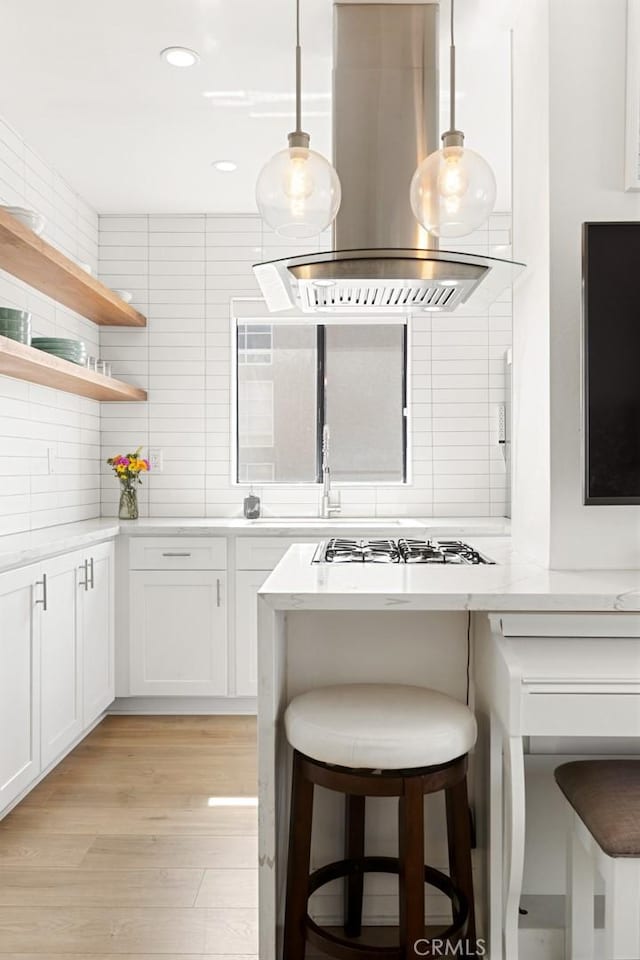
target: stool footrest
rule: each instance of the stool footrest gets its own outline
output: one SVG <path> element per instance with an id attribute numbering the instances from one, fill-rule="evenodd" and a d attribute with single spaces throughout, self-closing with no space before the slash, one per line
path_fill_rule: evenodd
<path id="1" fill-rule="evenodd" d="M 399 946 L 382 947 L 353 942 L 323 929 L 307 914 L 306 918 L 307 940 L 336 960 L 403 960 L 403 954 Z M 313 872 L 309 877 L 308 897 L 329 882 L 348 876 L 356 870 L 366 873 L 385 873 L 400 874 L 400 861 L 395 857 L 363 857 L 356 859 L 346 859 L 331 863 Z M 470 912 L 468 900 L 448 876 L 432 867 L 424 865 L 424 882 L 438 889 L 452 902 L 453 924 L 431 935 L 431 939 L 453 939 L 465 937 Z"/>

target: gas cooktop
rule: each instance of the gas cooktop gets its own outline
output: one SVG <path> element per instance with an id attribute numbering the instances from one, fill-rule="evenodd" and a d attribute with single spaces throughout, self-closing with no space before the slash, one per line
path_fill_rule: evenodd
<path id="1" fill-rule="evenodd" d="M 314 563 L 388 563 L 411 564 L 462 564 L 466 565 L 493 564 L 493 561 L 462 541 L 455 539 L 401 539 L 397 540 L 385 539 L 362 539 L 332 538 L 320 543 L 313 558 Z"/>

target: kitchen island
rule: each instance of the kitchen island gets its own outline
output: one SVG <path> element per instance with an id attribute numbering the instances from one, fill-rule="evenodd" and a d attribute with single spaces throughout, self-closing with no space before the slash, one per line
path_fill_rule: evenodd
<path id="1" fill-rule="evenodd" d="M 283 907 L 290 755 L 281 731 L 281 716 L 291 697 L 313 687 L 342 682 L 392 682 L 424 684 L 464 699 L 468 692 L 479 719 L 481 733 L 473 764 L 472 787 L 478 828 L 477 897 L 492 960 L 517 960 L 518 912 L 524 850 L 524 789 L 523 736 L 640 736 L 640 571 L 548 571 L 514 555 L 509 541 L 502 538 L 470 538 L 471 545 L 496 563 L 477 566 L 440 566 L 312 563 L 316 544 L 292 546 L 259 591 L 260 931 L 260 960 L 276 960 Z M 341 840 L 341 809 L 324 793 L 318 799 L 312 866 L 337 858 Z M 367 836 L 379 855 L 394 853 L 393 814 L 386 801 L 373 801 Z M 393 923 L 394 891 L 381 882 L 369 888 L 365 904 L 365 923 Z M 441 812 L 434 808 L 427 818 L 428 861 L 439 868 L 446 862 L 438 820 Z M 311 910 L 321 923 L 336 923 L 340 914 L 339 890 L 312 899 Z M 609 721 L 614 693 L 630 705 L 618 726 Z M 526 704 L 543 705 L 545 727 L 535 710 L 522 710 L 520 700 L 534 691 Z M 427 897 L 427 914 L 440 918 L 441 902 Z M 506 841 L 503 845 L 502 803 L 506 809 Z M 550 690 L 561 697 L 547 702 Z"/>

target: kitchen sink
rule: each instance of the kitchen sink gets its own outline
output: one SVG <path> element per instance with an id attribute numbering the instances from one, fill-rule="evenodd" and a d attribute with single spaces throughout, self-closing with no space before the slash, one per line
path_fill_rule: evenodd
<path id="1" fill-rule="evenodd" d="M 393 518 L 389 519 L 358 517 L 319 518 L 315 517 L 304 518 L 276 517 L 263 517 L 255 520 L 247 521 L 251 525 L 268 525 L 292 527 L 333 527 L 346 526 L 365 529 L 380 528 L 412 528 L 421 527 L 422 523 L 418 520 L 410 518 Z"/>

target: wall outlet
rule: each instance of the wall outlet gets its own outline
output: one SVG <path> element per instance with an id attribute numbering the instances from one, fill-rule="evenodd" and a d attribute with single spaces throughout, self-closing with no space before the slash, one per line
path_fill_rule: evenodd
<path id="1" fill-rule="evenodd" d="M 507 439 L 506 434 L 506 408 L 504 404 L 498 404 L 496 410 L 496 416 L 497 438 L 499 444 L 505 444 Z"/>
<path id="2" fill-rule="evenodd" d="M 47 447 L 47 460 L 48 474 L 52 475 L 56 473 L 56 450 L 52 447 Z"/>
<path id="3" fill-rule="evenodd" d="M 149 461 L 151 472 L 163 472 L 163 450 L 158 448 L 149 449 Z"/>

